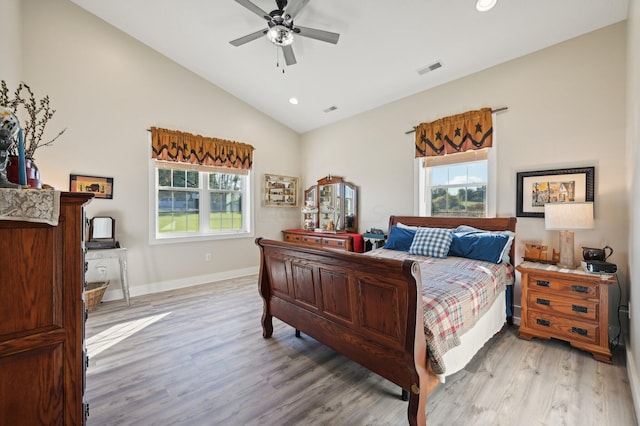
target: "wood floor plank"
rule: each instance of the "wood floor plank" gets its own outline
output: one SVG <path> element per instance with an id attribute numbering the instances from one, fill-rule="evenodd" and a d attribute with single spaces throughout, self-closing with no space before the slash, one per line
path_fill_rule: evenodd
<path id="1" fill-rule="evenodd" d="M 126 323 L 131 324 L 162 313 L 166 315 L 92 357 L 87 370 L 86 398 L 90 404 L 89 426 L 128 425 L 406 425 L 407 403 L 400 400 L 398 387 L 307 336 L 296 338 L 291 327 L 275 319 L 273 338 L 263 339 L 260 323 L 262 304 L 257 288 L 257 276 L 242 278 L 134 298 L 130 308 L 120 301 L 106 302 L 90 314 L 86 327 L 87 338 Z M 598 362 L 588 353 L 575 349 L 560 341 L 526 340 L 517 339 L 517 328 L 511 327 L 496 335 L 463 370 L 450 377 L 429 396 L 427 407 L 428 425 L 636 425 L 623 351 L 620 347 L 614 351 L 613 366 Z"/>

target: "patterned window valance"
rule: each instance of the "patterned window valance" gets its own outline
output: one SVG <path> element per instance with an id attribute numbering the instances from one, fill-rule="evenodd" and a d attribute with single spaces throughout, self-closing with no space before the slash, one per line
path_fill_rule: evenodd
<path id="1" fill-rule="evenodd" d="M 416 127 L 415 158 L 457 153 L 491 147 L 492 143 L 492 112 L 490 107 L 481 109 L 439 119 L 429 123 L 422 123 Z"/>
<path id="2" fill-rule="evenodd" d="M 160 160 L 212 166 L 218 166 L 242 169 L 251 169 L 254 149 L 251 145 L 237 142 L 191 134 L 184 132 L 151 127 L 152 143 L 152 158 Z"/>

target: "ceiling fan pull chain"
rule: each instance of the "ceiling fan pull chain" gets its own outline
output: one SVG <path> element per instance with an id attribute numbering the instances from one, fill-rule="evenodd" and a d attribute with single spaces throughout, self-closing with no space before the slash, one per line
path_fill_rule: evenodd
<path id="1" fill-rule="evenodd" d="M 279 51 L 280 49 L 276 47 L 276 65 L 278 69 L 279 67 Z M 282 70 L 282 74 L 285 74 L 285 68 L 283 65 Z"/>

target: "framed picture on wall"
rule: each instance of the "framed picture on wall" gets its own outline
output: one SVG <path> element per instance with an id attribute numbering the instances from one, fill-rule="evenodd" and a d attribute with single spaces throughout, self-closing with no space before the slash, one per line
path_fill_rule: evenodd
<path id="1" fill-rule="evenodd" d="M 109 199 L 113 199 L 113 179 L 114 178 L 71 174 L 70 177 L 70 192 L 84 192 L 93 193 L 96 198 Z"/>
<path id="2" fill-rule="evenodd" d="M 264 189 L 264 206 L 271 207 L 298 207 L 298 178 L 286 176 L 269 174 L 265 174 Z"/>
<path id="3" fill-rule="evenodd" d="M 538 171 L 522 172 L 517 173 L 516 217 L 544 217 L 544 204 L 548 203 L 569 202 L 594 202 L 594 181 L 595 167 L 585 167 L 583 168 L 573 168 Z"/>

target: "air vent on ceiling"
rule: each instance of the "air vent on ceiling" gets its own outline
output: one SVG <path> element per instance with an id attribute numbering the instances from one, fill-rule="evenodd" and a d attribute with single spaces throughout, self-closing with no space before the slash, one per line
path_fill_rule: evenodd
<path id="1" fill-rule="evenodd" d="M 433 71 L 437 69 L 442 67 L 441 61 L 440 63 L 439 61 L 432 64 L 417 71 L 419 75 L 423 75 L 431 71 Z"/>
<path id="2" fill-rule="evenodd" d="M 337 106 L 333 105 L 335 106 L 331 106 L 323 110 L 326 114 L 327 113 L 337 110 Z"/>

